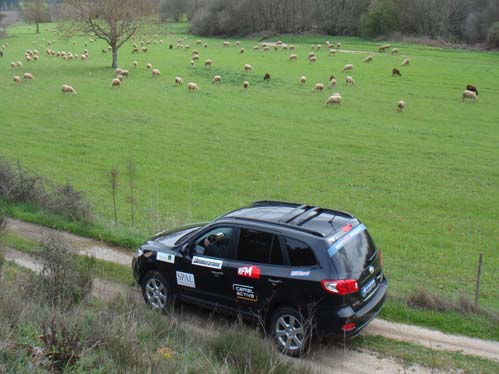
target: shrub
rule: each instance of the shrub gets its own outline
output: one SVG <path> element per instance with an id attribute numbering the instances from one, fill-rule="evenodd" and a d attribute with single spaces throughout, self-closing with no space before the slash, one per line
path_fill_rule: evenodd
<path id="1" fill-rule="evenodd" d="M 2 211 L 0 209 L 0 237 L 1 237 L 7 225 L 7 222 L 6 217 Z M 1 242 L 0 245 L 0 277 L 3 263 L 4 261 L 1 245 Z"/>
<path id="2" fill-rule="evenodd" d="M 487 44 L 492 48 L 499 48 L 499 22 L 494 22 L 490 27 L 488 31 Z"/>
<path id="3" fill-rule="evenodd" d="M 392 0 L 380 0 L 366 13 L 362 16 L 360 30 L 361 35 L 365 37 L 371 37 L 387 35 L 400 29 L 400 24 L 397 10 Z"/>

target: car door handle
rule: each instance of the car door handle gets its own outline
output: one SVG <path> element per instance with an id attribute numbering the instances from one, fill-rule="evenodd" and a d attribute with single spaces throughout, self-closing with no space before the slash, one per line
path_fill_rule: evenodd
<path id="1" fill-rule="evenodd" d="M 270 283 L 274 286 L 278 285 L 278 284 L 282 283 L 282 280 L 278 280 L 270 278 L 268 280 L 269 284 Z"/>
<path id="2" fill-rule="evenodd" d="M 216 277 L 223 276 L 224 272 L 223 274 L 223 271 L 212 271 L 212 274 Z"/>

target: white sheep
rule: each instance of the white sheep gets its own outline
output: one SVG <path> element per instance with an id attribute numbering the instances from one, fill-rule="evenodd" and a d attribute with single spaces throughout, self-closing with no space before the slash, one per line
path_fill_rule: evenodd
<path id="1" fill-rule="evenodd" d="M 160 76 L 161 76 L 161 73 L 159 69 L 153 69 L 152 71 L 152 75 L 153 77 Z"/>
<path id="2" fill-rule="evenodd" d="M 204 48 L 207 48 L 208 46 L 208 44 L 206 43 L 204 43 Z"/>
<path id="3" fill-rule="evenodd" d="M 116 78 L 112 80 L 112 84 L 111 87 L 119 87 L 121 86 L 121 82 L 120 79 Z"/>
<path id="4" fill-rule="evenodd" d="M 248 89 L 250 85 L 251 84 L 247 81 L 244 81 L 243 83 L 243 87 L 244 89 Z"/>
<path id="5" fill-rule="evenodd" d="M 211 59 L 207 59 L 206 61 L 205 59 L 204 66 L 204 67 L 209 68 L 211 68 L 212 64 L 212 60 Z"/>
<path id="6" fill-rule="evenodd" d="M 393 55 L 397 55 L 399 51 L 398 48 L 394 48 L 391 50 L 391 54 Z"/>
<path id="7" fill-rule="evenodd" d="M 152 64 L 151 63 L 147 63 L 146 66 L 147 69 L 152 69 Z"/>
<path id="8" fill-rule="evenodd" d="M 16 62 L 11 62 L 11 67 L 13 70 L 16 66 Z"/>
<path id="9" fill-rule="evenodd" d="M 240 54 L 243 54 L 245 50 L 245 48 L 240 48 Z"/>
<path id="10" fill-rule="evenodd" d="M 25 80 L 35 80 L 34 76 L 30 73 L 24 73 L 24 75 L 23 76 Z"/>
<path id="11" fill-rule="evenodd" d="M 300 83 L 303 84 L 301 85 L 306 84 L 307 80 L 308 79 L 304 76 L 301 76 L 300 79 Z"/>
<path id="12" fill-rule="evenodd" d="M 468 90 L 464 90 L 462 97 L 462 100 L 464 103 L 465 99 L 468 99 L 472 101 L 476 102 L 477 98 L 476 92 Z"/>
<path id="13" fill-rule="evenodd" d="M 138 66 L 138 62 L 137 61 L 133 61 L 133 65 L 136 69 Z"/>
<path id="14" fill-rule="evenodd" d="M 295 54 L 291 54 L 288 59 L 290 61 L 297 61 L 297 55 Z"/>
<path id="15" fill-rule="evenodd" d="M 370 55 L 366 57 L 363 61 L 365 63 L 369 63 L 373 61 L 373 57 Z"/>
<path id="16" fill-rule="evenodd" d="M 129 71 L 127 70 L 122 69 L 121 72 L 121 74 L 123 77 L 127 77 L 127 79 L 129 75 Z"/>
<path id="17" fill-rule="evenodd" d="M 355 81 L 354 80 L 351 76 L 347 76 L 345 80 L 346 80 L 346 84 L 349 85 L 353 85 L 351 86 L 355 85 Z"/>
<path id="18" fill-rule="evenodd" d="M 332 55 L 335 56 L 336 54 L 336 49 L 332 48 L 331 50 L 330 48 L 328 55 Z"/>
<path id="19" fill-rule="evenodd" d="M 253 46 L 253 50 L 259 50 L 260 47 L 258 45 L 254 45 L 256 46 Z"/>
<path id="20" fill-rule="evenodd" d="M 336 86 L 337 81 L 335 80 L 337 79 L 333 78 L 330 81 L 329 86 L 328 84 L 329 88 L 335 88 Z"/>
<path id="21" fill-rule="evenodd" d="M 16 75 L 16 76 L 13 77 L 13 81 L 17 83 L 20 83 L 21 81 L 20 77 Z"/>
<path id="22" fill-rule="evenodd" d="M 339 41 L 336 45 L 336 49 L 340 49 L 342 45 L 341 41 L 340 43 Z"/>
<path id="23" fill-rule="evenodd" d="M 191 59 L 191 61 L 198 61 L 200 57 L 199 55 L 193 55 Z"/>
<path id="24" fill-rule="evenodd" d="M 245 64 L 244 67 L 244 69 L 246 72 L 254 70 L 252 68 L 252 65 L 249 64 Z"/>
<path id="25" fill-rule="evenodd" d="M 404 110 L 406 106 L 405 102 L 402 100 L 398 102 L 397 107 L 398 112 L 400 112 L 404 111 Z"/>
<path id="26" fill-rule="evenodd" d="M 327 106 L 336 104 L 339 105 L 341 104 L 342 98 L 340 94 L 336 93 L 335 93 L 326 100 L 325 105 Z"/>
<path id="27" fill-rule="evenodd" d="M 74 94 L 74 95 L 78 93 L 76 91 L 72 86 L 68 85 L 63 85 L 62 84 L 61 89 L 62 94 L 69 93 Z"/>
<path id="28" fill-rule="evenodd" d="M 20 68 L 24 67 L 23 66 L 22 62 L 20 61 L 17 62 L 17 67 Z"/>
<path id="29" fill-rule="evenodd" d="M 354 65 L 352 64 L 346 64 L 343 69 L 343 72 L 349 71 L 353 71 Z"/>
<path id="30" fill-rule="evenodd" d="M 197 84 L 193 82 L 189 82 L 187 85 L 188 91 L 190 92 L 199 91 L 199 88 Z"/>
<path id="31" fill-rule="evenodd" d="M 410 60 L 407 58 L 403 60 L 402 63 L 403 66 L 406 66 L 410 64 Z"/>
<path id="32" fill-rule="evenodd" d="M 322 83 L 318 83 L 314 85 L 313 92 L 322 92 L 324 88 L 324 85 Z"/>
<path id="33" fill-rule="evenodd" d="M 230 42 L 226 41 L 224 42 L 223 43 L 223 47 L 229 47 L 230 46 Z"/>
<path id="34" fill-rule="evenodd" d="M 317 61 L 317 57 L 316 56 L 312 56 L 309 58 L 309 62 L 312 63 L 316 62 Z"/>
<path id="35" fill-rule="evenodd" d="M 219 75 L 215 75 L 212 81 L 213 84 L 217 84 L 221 83 L 222 77 Z"/>
<path id="36" fill-rule="evenodd" d="M 124 75 L 119 74 L 115 77 L 121 81 L 119 82 L 123 82 L 124 77 L 122 76 Z"/>
<path id="37" fill-rule="evenodd" d="M 176 85 L 180 85 L 180 87 L 183 83 L 183 79 L 180 77 L 176 77 L 175 79 L 175 83 Z"/>

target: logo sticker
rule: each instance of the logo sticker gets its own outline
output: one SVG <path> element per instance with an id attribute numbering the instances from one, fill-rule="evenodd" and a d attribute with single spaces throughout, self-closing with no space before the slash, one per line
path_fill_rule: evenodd
<path id="1" fill-rule="evenodd" d="M 310 271 L 299 271 L 295 270 L 297 271 L 292 271 L 290 272 L 290 276 L 303 276 L 307 277 L 310 276 Z"/>
<path id="2" fill-rule="evenodd" d="M 254 288 L 251 286 L 241 285 L 237 284 L 233 284 L 233 288 L 235 292 L 236 298 L 254 302 L 256 302 L 258 299 L 254 292 Z"/>
<path id="3" fill-rule="evenodd" d="M 195 265 L 210 268 L 217 269 L 221 269 L 223 264 L 223 261 L 214 259 L 206 258 L 202 257 L 194 256 L 192 260 L 192 264 Z"/>
<path id="4" fill-rule="evenodd" d="M 259 267 L 255 266 L 245 266 L 243 267 L 239 267 L 238 270 L 238 274 L 239 276 L 257 279 L 261 278 L 260 277 L 261 271 Z"/>
<path id="5" fill-rule="evenodd" d="M 176 271 L 177 284 L 180 285 L 188 287 L 195 288 L 195 280 L 194 275 L 190 273 L 187 273 Z"/>
<path id="6" fill-rule="evenodd" d="M 157 252 L 156 255 L 156 260 L 159 261 L 170 263 L 172 263 L 172 265 L 175 261 L 175 256 L 171 254 L 161 253 L 163 252 Z"/>

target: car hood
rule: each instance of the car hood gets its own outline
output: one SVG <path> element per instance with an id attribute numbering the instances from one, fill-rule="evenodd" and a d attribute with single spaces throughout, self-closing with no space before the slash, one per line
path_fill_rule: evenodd
<path id="1" fill-rule="evenodd" d="M 205 223 L 198 223 L 190 225 L 179 227 L 172 230 L 167 230 L 159 233 L 155 235 L 146 243 L 145 247 L 154 247 L 154 249 L 164 249 L 171 248 L 175 246 L 177 241 L 183 236 L 197 230 L 205 225 Z"/>

